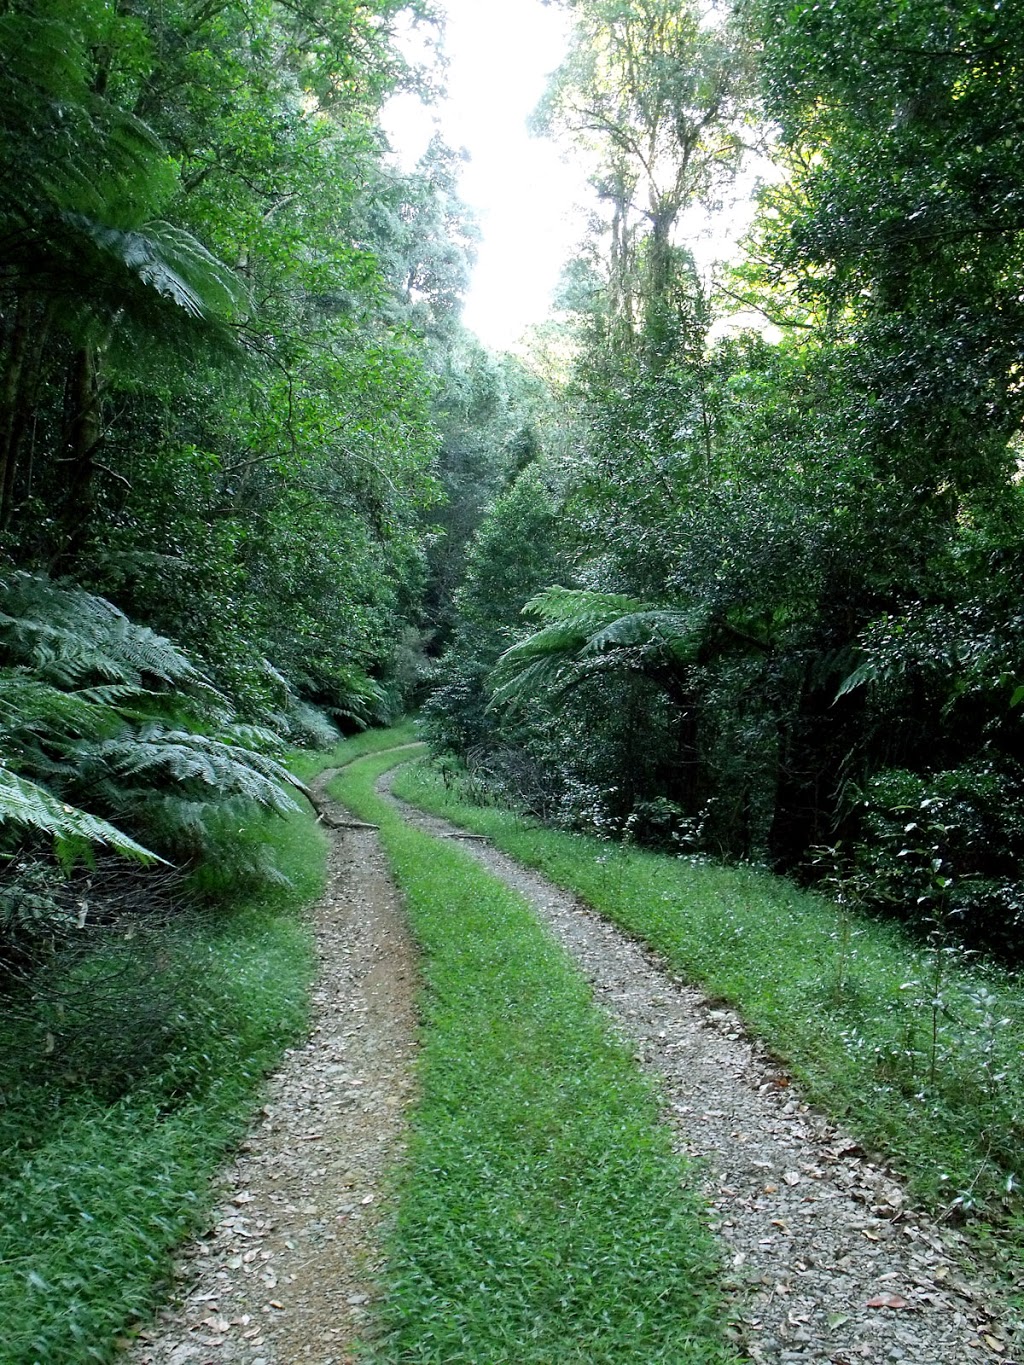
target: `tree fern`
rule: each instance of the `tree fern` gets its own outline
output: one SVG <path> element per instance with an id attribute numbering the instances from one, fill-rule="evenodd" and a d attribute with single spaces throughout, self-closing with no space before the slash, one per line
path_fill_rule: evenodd
<path id="1" fill-rule="evenodd" d="M 114 683 L 140 686 L 147 678 L 175 686 L 203 685 L 206 681 L 182 650 L 146 627 L 135 624 L 109 601 L 72 586 L 55 583 L 45 576 L 18 571 L 0 578 L 0 657 L 6 662 L 23 665 L 58 687 L 72 688 L 90 683 Z"/>
<path id="2" fill-rule="evenodd" d="M 177 190 L 175 164 L 146 123 L 96 91 L 94 55 L 111 41 L 111 25 L 123 32 L 138 21 L 79 0 L 63 6 L 59 17 L 26 10 L 0 14 L 0 121 L 6 134 L 0 146 L 0 230 L 6 274 L 23 294 L 52 300 L 62 329 L 80 341 L 126 328 L 146 331 L 150 345 L 160 345 L 180 320 L 196 338 L 196 328 L 220 336 L 222 323 L 249 304 L 244 283 L 186 230 L 160 220 L 159 214 Z"/>
<path id="3" fill-rule="evenodd" d="M 540 688 L 563 690 L 606 670 L 629 669 L 656 673 L 668 667 L 677 669 L 694 661 L 707 632 L 707 615 L 642 602 L 622 595 L 552 587 L 532 598 L 523 612 L 547 623 L 541 629 L 504 652 L 492 675 L 492 704 L 520 704 Z"/>
<path id="4" fill-rule="evenodd" d="M 284 813 L 295 809 L 295 804 L 283 787 L 292 780 L 285 768 L 271 756 L 235 741 L 230 734 L 215 737 L 182 730 L 171 730 L 157 723 L 151 723 L 128 735 L 80 748 L 83 762 L 99 765 L 104 772 L 107 787 L 122 780 L 144 778 L 154 787 L 202 784 L 223 796 L 240 796 L 260 806 Z"/>
<path id="5" fill-rule="evenodd" d="M 189 233 L 167 222 L 154 220 L 132 229 L 114 226 L 75 213 L 65 218 L 68 226 L 78 231 L 107 258 L 119 265 L 145 288 L 170 301 L 191 318 L 208 320 L 220 316 L 229 317 L 241 309 L 247 299 L 241 280 Z"/>
<path id="6" fill-rule="evenodd" d="M 0 824 L 31 828 L 50 834 L 59 845 L 66 843 L 105 844 L 124 856 L 144 862 L 163 861 L 159 856 L 122 832 L 108 821 L 60 801 L 43 787 L 9 770 L 4 764 L 0 763 Z"/>
<path id="7" fill-rule="evenodd" d="M 209 810 L 240 802 L 285 814 L 296 807 L 287 787 L 297 785 L 274 755 L 282 747 L 279 735 L 263 727 L 236 723 L 227 703 L 182 651 L 163 637 L 134 623 L 110 603 L 79 588 L 55 583 L 40 575 L 13 572 L 0 581 L 0 740 L 5 754 L 0 819 L 8 848 L 30 833 L 48 833 L 68 853 L 95 841 L 131 857 L 156 857 L 146 845 L 163 840 L 166 852 L 198 846 L 193 829 Z"/>

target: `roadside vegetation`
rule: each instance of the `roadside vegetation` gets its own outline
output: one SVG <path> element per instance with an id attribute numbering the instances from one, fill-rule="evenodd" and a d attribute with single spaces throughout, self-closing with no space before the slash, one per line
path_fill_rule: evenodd
<path id="1" fill-rule="evenodd" d="M 277 866 L 290 880 L 227 894 L 222 881 L 216 906 L 189 898 L 177 887 L 168 912 L 147 890 L 147 912 L 84 929 L 73 945 L 57 945 L 49 965 L 35 968 L 27 982 L 5 982 L 0 1053 L 0 1312 L 3 1365 L 75 1365 L 113 1359 L 118 1341 L 168 1294 L 172 1249 L 201 1224 L 209 1206 L 210 1180 L 250 1116 L 263 1078 L 304 1027 L 314 961 L 311 941 L 296 912 L 321 892 L 327 843 L 307 813 L 286 816 L 253 815 L 234 837 L 258 847 L 273 846 Z"/>
<path id="2" fill-rule="evenodd" d="M 422 1098 L 412 1121 L 412 1137 L 391 1253 L 390 1291 L 383 1306 L 385 1334 L 374 1358 L 410 1362 L 622 1365 L 626 1361 L 710 1365 L 736 1359 L 726 1340 L 715 1247 L 686 1163 L 672 1153 L 669 1131 L 659 1123 L 657 1096 L 591 1001 L 587 985 L 520 897 L 451 844 L 410 828 L 373 790 L 374 779 L 398 760 L 387 752 L 354 764 L 332 783 L 331 792 L 363 818 L 377 822 L 424 955 Z"/>
<path id="3" fill-rule="evenodd" d="M 908 1178 L 913 1193 L 939 1215 L 967 1223 L 983 1233 L 998 1230 L 1002 1257 L 1019 1263 L 1024 1167 L 1024 991 L 1017 977 L 974 960 L 954 940 L 935 937 L 923 944 L 892 923 L 857 912 L 751 865 L 729 866 L 642 850 L 620 843 L 553 830 L 508 809 L 477 804 L 480 790 L 418 763 L 398 774 L 395 794 L 489 838 L 495 845 L 579 895 L 602 914 L 661 953 L 671 969 L 738 1009 L 747 1025 L 793 1073 L 804 1092 Z"/>
<path id="4" fill-rule="evenodd" d="M 1019 7 L 915 0 L 735 0 L 714 10 L 687 0 L 570 0 L 571 45 L 538 110 L 538 123 L 591 167 L 597 196 L 588 239 L 564 275 L 559 394 L 563 435 L 491 509 L 468 553 L 454 621 L 426 708 L 431 743 L 546 820 L 577 830 L 766 864 L 806 882 L 818 879 L 928 936 L 937 926 L 1012 966 L 1024 961 L 1024 775 L 1020 754 L 1024 672 L 1021 337 L 1024 333 L 1024 239 L 1017 149 L 1024 134 L 1024 14 Z M 708 270 L 696 225 L 719 195 L 728 200 L 753 143 L 770 162 L 737 263 Z"/>

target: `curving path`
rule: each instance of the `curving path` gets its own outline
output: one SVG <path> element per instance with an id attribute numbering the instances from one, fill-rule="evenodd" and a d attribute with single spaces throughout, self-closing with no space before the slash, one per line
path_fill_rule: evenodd
<path id="1" fill-rule="evenodd" d="M 584 972 L 620 1034 L 631 1042 L 638 1061 L 656 1073 L 680 1150 L 706 1162 L 706 1188 L 715 1226 L 727 1244 L 740 1340 L 754 1362 L 857 1365 L 864 1361 L 948 1365 L 1013 1360 L 1011 1349 L 978 1277 L 966 1274 L 967 1250 L 962 1238 L 910 1207 L 899 1181 L 794 1093 L 784 1072 L 749 1038 L 734 1012 L 711 1006 L 701 993 L 668 973 L 661 960 L 568 894 L 484 842 L 466 842 L 465 850 L 527 899 Z M 459 835 L 457 827 L 402 804 L 406 820 L 443 838 Z M 387 792 L 390 773 L 379 784 Z"/>
<path id="2" fill-rule="evenodd" d="M 578 963 L 640 1063 L 656 1072 L 679 1148 L 704 1161 L 713 1222 L 728 1246 L 738 1345 L 755 1362 L 856 1365 L 863 1361 L 956 1365 L 1017 1359 L 977 1276 L 967 1273 L 963 1240 L 910 1207 L 899 1182 L 794 1093 L 782 1070 L 745 1033 L 739 1020 L 666 972 L 659 960 L 568 895 L 483 842 L 465 842 L 466 851 L 525 896 Z M 329 890 L 313 914 L 321 962 L 312 1032 L 271 1080 L 266 1105 L 223 1180 L 221 1198 L 210 1235 L 186 1251 L 179 1267 L 180 1299 L 132 1351 L 130 1365 L 350 1365 L 354 1343 L 371 1328 L 389 1176 L 402 1157 L 403 1110 L 413 1101 L 415 952 L 373 831 L 333 830 Z M 439 837 L 458 836 L 457 828 L 403 805 L 404 818 Z M 329 772 L 317 784 L 328 826 L 345 816 L 323 796 Z"/>

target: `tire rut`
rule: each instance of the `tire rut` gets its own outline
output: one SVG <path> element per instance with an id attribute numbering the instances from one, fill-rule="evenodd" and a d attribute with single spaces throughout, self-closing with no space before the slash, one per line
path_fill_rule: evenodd
<path id="1" fill-rule="evenodd" d="M 328 891 L 310 913 L 320 959 L 307 1041 L 290 1051 L 268 1083 L 264 1103 L 246 1140 L 219 1179 L 218 1202 L 207 1235 L 184 1250 L 177 1264 L 178 1298 L 142 1336 L 127 1358 L 131 1365 L 349 1365 L 353 1344 L 371 1328 L 389 1211 L 388 1180 L 403 1156 L 404 1111 L 415 1099 L 412 1065 L 416 1047 L 415 995 L 418 967 L 415 950 L 376 835 L 371 829 L 329 830 Z M 317 795 L 328 816 L 347 813 L 323 794 L 333 770 L 317 779 Z"/>

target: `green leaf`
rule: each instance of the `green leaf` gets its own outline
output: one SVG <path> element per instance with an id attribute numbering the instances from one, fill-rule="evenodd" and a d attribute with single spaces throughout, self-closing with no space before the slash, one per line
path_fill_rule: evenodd
<path id="1" fill-rule="evenodd" d="M 81 840 L 105 844 L 125 856 L 140 862 L 166 861 L 125 834 L 107 821 L 61 801 L 45 788 L 0 765 L 0 824 L 10 823 L 44 831 L 54 836 L 56 840 Z"/>

